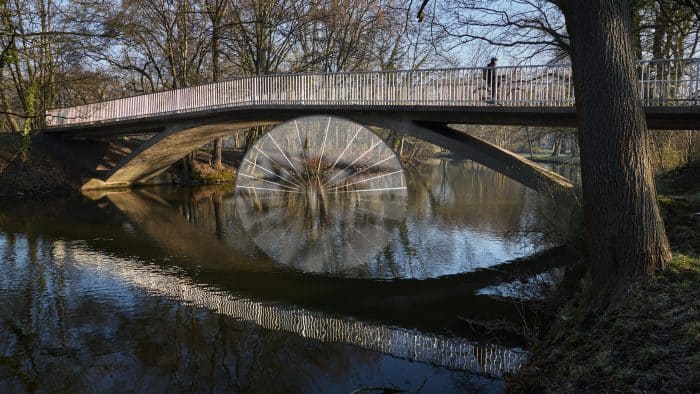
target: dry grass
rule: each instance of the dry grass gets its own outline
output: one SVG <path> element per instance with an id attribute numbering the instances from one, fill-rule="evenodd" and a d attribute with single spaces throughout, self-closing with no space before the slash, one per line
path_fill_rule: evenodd
<path id="1" fill-rule="evenodd" d="M 509 392 L 700 392 L 700 258 L 676 253 L 672 265 L 660 276 L 640 284 L 632 290 L 624 305 L 619 310 L 591 318 L 581 319 L 577 307 L 571 304 L 564 308 L 546 338 L 533 349 L 531 362 L 517 375 L 509 380 Z"/>
<path id="2" fill-rule="evenodd" d="M 575 297 L 561 308 L 546 334 L 533 346 L 531 360 L 517 375 L 509 378 L 507 388 L 511 392 L 700 392 L 700 231 L 700 184 L 700 171 L 695 167 L 680 170 L 661 178 L 659 183 L 660 203 L 667 231 L 674 253 L 672 265 L 657 277 L 645 280 L 632 288 L 626 301 L 618 310 L 591 317 L 584 313 L 582 297 Z M 581 281 L 582 288 L 588 282 Z"/>
<path id="3" fill-rule="evenodd" d="M 229 167 L 224 167 L 220 169 L 216 169 L 204 163 L 195 163 L 195 170 L 193 175 L 193 179 L 196 183 L 207 184 L 225 183 L 234 182 L 236 174 L 235 170 Z"/>

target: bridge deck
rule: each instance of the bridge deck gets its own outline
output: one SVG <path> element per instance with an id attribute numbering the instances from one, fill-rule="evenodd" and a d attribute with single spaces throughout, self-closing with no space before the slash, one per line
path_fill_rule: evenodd
<path id="1" fill-rule="evenodd" d="M 100 134 L 111 135 L 160 131 L 165 123 L 187 120 L 220 121 L 281 121 L 296 116 L 322 113 L 357 118 L 373 113 L 413 120 L 452 123 L 558 126 L 574 126 L 575 120 L 573 79 L 569 65 L 536 66 L 499 67 L 487 72 L 485 68 L 471 68 L 323 74 L 295 74 L 251 77 L 47 111 L 46 116 L 47 131 L 83 135 Z M 684 129 L 697 128 L 700 108 L 700 59 L 643 61 L 638 63 L 639 91 L 651 127 L 661 129 Z"/>
<path id="2" fill-rule="evenodd" d="M 420 106 L 321 106 L 265 105 L 230 108 L 224 108 L 185 113 L 166 114 L 145 118 L 114 120 L 47 128 L 44 132 L 71 137 L 100 138 L 151 133 L 158 133 L 175 124 L 183 122 L 192 122 L 213 124 L 234 122 L 263 124 L 280 122 L 297 117 L 315 114 L 323 114 L 339 116 L 362 122 L 375 117 L 389 117 L 395 119 L 460 124 L 541 126 L 558 127 L 576 127 L 576 113 L 573 107 L 550 108 L 540 107 L 510 107 L 500 106 L 478 107 L 445 107 L 441 108 Z M 652 129 L 683 130 L 700 128 L 700 106 L 687 106 L 683 107 L 645 107 L 648 126 Z"/>

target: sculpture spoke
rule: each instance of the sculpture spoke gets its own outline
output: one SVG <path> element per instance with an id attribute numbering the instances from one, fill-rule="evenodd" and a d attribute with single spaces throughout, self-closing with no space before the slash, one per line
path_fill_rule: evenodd
<path id="1" fill-rule="evenodd" d="M 306 271 L 336 274 L 369 262 L 379 254 L 390 239 L 405 212 L 407 188 L 405 174 L 396 155 L 375 133 L 363 126 L 340 118 L 321 116 L 298 118 L 273 128 L 250 149 L 243 160 L 236 182 L 236 207 L 246 230 L 258 247 L 279 264 Z M 261 236 L 261 225 L 265 235 Z"/>

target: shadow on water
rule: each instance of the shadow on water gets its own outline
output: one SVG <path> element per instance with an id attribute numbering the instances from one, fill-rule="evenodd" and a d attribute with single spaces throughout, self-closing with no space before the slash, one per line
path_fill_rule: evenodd
<path id="1" fill-rule="evenodd" d="M 423 166 L 410 177 L 404 211 L 383 216 L 390 219 L 370 223 L 383 231 L 360 231 L 374 242 L 359 263 L 344 264 L 344 259 L 295 258 L 284 260 L 266 250 L 247 226 L 233 187 L 146 189 L 105 194 L 95 201 L 83 198 L 15 203 L 0 208 L 0 251 L 5 272 L 0 289 L 7 302 L 2 307 L 0 386 L 21 383 L 69 389 L 135 387 L 157 389 L 184 387 L 222 391 L 351 391 L 364 387 L 392 387 L 410 391 L 500 391 L 499 376 L 515 371 L 526 356 L 519 336 L 476 333 L 458 317 L 519 322 L 519 314 L 509 297 L 518 292 L 506 283 L 516 274 L 534 276 L 551 272 L 569 259 L 563 251 L 532 234 L 540 210 L 548 211 L 548 220 L 567 217 L 545 199 L 471 162 L 441 162 Z M 298 248 L 286 256 L 300 256 Z M 327 222 L 345 225 L 344 219 Z M 286 231 L 297 238 L 307 235 Z"/>

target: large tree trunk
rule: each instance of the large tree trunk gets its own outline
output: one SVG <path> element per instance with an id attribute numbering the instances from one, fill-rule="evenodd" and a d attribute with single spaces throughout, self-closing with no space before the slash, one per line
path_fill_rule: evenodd
<path id="1" fill-rule="evenodd" d="M 582 1 L 572 0 L 562 2 L 571 39 L 582 172 L 583 206 L 586 229 L 586 258 L 592 278 L 592 309 L 597 310 L 616 307 L 624 298 L 631 284 L 641 277 L 650 275 L 670 262 L 671 254 L 660 215 L 650 161 L 648 134 L 636 77 L 630 37 L 630 12 L 626 0 L 598 0 Z"/>

